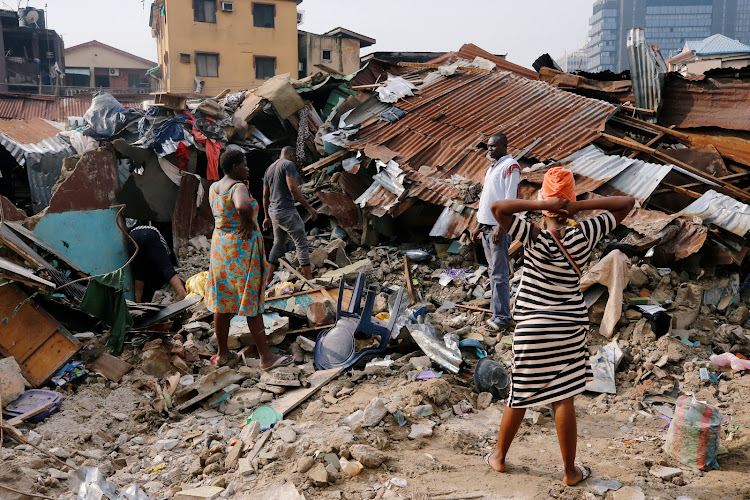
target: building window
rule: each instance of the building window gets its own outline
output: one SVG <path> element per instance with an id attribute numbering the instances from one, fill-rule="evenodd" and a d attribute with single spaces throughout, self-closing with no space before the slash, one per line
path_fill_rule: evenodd
<path id="1" fill-rule="evenodd" d="M 271 4 L 253 3 L 253 17 L 254 27 L 271 28 L 275 28 L 275 5 Z"/>
<path id="2" fill-rule="evenodd" d="M 189 54 L 184 53 L 180 53 L 180 62 L 183 63 L 188 63 L 188 65 L 191 61 L 191 55 Z"/>
<path id="3" fill-rule="evenodd" d="M 332 51 L 330 50 L 322 50 L 322 56 L 323 62 L 332 62 Z"/>
<path id="4" fill-rule="evenodd" d="M 194 16 L 194 22 L 216 23 L 216 0 L 193 0 Z"/>
<path id="5" fill-rule="evenodd" d="M 209 77 L 218 77 L 218 70 L 219 58 L 218 54 L 195 53 L 196 71 L 196 76 Z"/>
<path id="6" fill-rule="evenodd" d="M 255 57 L 255 78 L 258 80 L 267 80 L 275 76 L 276 58 L 274 57 Z"/>
<path id="7" fill-rule="evenodd" d="M 128 87 L 131 88 L 136 88 L 140 86 L 141 80 L 141 76 L 138 74 L 129 73 L 128 76 Z"/>

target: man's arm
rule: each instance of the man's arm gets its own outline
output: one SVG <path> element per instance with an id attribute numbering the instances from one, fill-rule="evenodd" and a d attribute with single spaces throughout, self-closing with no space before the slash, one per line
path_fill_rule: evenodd
<path id="1" fill-rule="evenodd" d="M 299 185 L 299 183 L 296 177 L 288 176 L 286 178 L 287 185 L 294 198 L 303 205 L 308 212 L 311 216 L 312 220 L 316 220 L 318 216 L 317 211 L 312 207 L 304 196 Z"/>
<path id="2" fill-rule="evenodd" d="M 520 178 L 520 167 L 515 163 L 510 167 L 511 169 L 510 173 L 504 178 L 506 199 L 517 199 L 518 197 Z"/>
<path id="3" fill-rule="evenodd" d="M 263 195 L 263 205 L 265 217 L 263 223 L 263 229 L 268 230 L 271 224 L 269 215 L 270 199 L 270 188 L 268 184 L 264 184 Z"/>

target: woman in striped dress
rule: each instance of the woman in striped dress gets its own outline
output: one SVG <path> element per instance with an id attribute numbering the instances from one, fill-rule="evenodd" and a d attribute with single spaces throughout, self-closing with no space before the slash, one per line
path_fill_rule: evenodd
<path id="1" fill-rule="evenodd" d="M 575 463 L 577 433 L 574 396 L 583 392 L 592 374 L 586 342 L 588 327 L 588 313 L 580 288 L 581 269 L 586 263 L 598 241 L 624 219 L 635 205 L 632 197 L 614 197 L 575 202 L 573 173 L 557 166 L 546 173 L 541 193 L 543 200 L 501 200 L 491 206 L 500 228 L 507 231 L 512 240 L 519 240 L 524 246 L 524 272 L 515 303 L 514 318 L 517 323 L 513 338 L 513 359 L 511 391 L 498 434 L 497 450 L 484 458 L 495 471 L 504 472 L 506 454 L 522 422 L 527 407 L 552 404 L 564 466 L 563 484 L 573 485 L 587 478 L 590 472 L 589 468 Z M 572 226 L 566 225 L 569 215 L 586 210 L 605 210 L 601 214 Z M 545 216 L 540 227 L 513 215 L 521 212 L 541 210 Z"/>

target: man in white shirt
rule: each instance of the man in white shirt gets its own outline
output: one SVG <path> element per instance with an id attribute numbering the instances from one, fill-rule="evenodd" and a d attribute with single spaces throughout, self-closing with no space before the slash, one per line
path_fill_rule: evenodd
<path id="1" fill-rule="evenodd" d="M 505 231 L 498 229 L 497 222 L 491 213 L 490 206 L 495 201 L 506 199 L 516 199 L 518 195 L 518 187 L 520 179 L 520 166 L 507 151 L 507 137 L 500 132 L 489 137 L 487 158 L 492 162 L 486 173 L 477 213 L 478 227 L 472 234 L 472 239 L 476 240 L 481 236 L 490 275 L 492 317 L 486 321 L 485 328 L 491 331 L 499 331 L 511 322 L 508 253 L 509 237 Z"/>

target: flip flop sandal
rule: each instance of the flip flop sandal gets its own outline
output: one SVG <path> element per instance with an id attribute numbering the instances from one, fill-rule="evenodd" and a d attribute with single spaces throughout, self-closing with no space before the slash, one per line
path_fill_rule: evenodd
<path id="1" fill-rule="evenodd" d="M 591 468 L 585 465 L 581 464 L 575 464 L 575 467 L 580 471 L 582 475 L 582 479 L 578 482 L 573 485 L 570 485 L 571 487 L 578 486 L 589 478 L 591 474 Z"/>
<path id="2" fill-rule="evenodd" d="M 492 452 L 484 455 L 484 460 L 487 465 L 487 466 L 491 467 L 489 460 L 492 454 Z"/>
<path id="3" fill-rule="evenodd" d="M 220 364 L 218 362 L 218 354 L 215 355 L 210 358 L 210 362 L 212 366 L 224 366 L 237 359 L 239 359 L 239 357 L 237 353 L 233 351 L 230 351 L 228 358 L 226 359 L 224 363 Z"/>
<path id="4" fill-rule="evenodd" d="M 288 366 L 294 363 L 294 356 L 286 355 L 279 358 L 274 364 L 269 367 L 265 368 L 260 368 L 264 371 L 268 371 L 276 368 Z"/>
<path id="5" fill-rule="evenodd" d="M 489 331 L 494 332 L 498 332 L 500 331 L 502 327 L 492 319 L 489 319 L 485 321 L 484 328 Z"/>

